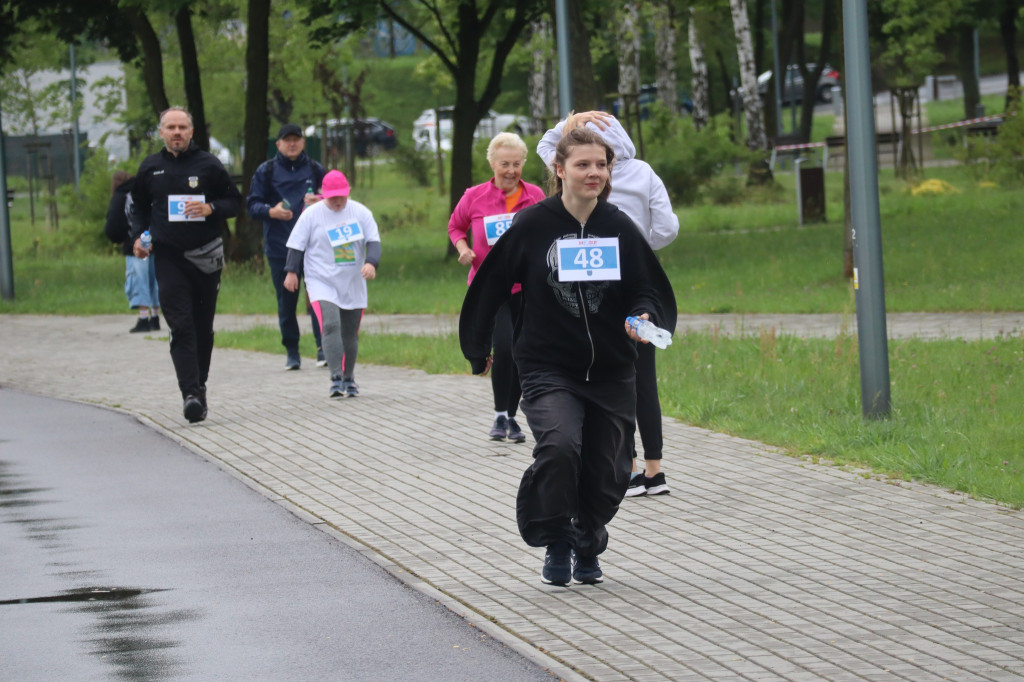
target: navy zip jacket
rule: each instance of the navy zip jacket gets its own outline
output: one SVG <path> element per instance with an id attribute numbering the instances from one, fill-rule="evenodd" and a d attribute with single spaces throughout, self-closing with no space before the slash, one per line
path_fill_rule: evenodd
<path id="1" fill-rule="evenodd" d="M 157 250 L 165 248 L 179 253 L 200 247 L 225 234 L 226 219 L 237 215 L 242 206 L 242 196 L 224 167 L 216 156 L 198 148 L 192 141 L 188 148 L 176 157 L 165 148 L 147 157 L 140 166 L 132 191 L 131 234 L 129 238 L 133 244 L 145 229 L 149 230 Z M 173 195 L 202 195 L 214 211 L 202 221 L 178 222 L 169 219 L 169 198 Z"/>
<path id="2" fill-rule="evenodd" d="M 459 325 L 460 343 L 464 355 L 472 364 L 474 373 L 482 372 L 491 349 L 493 321 L 498 308 L 509 298 L 513 283 L 522 284 L 522 310 L 514 329 L 514 355 L 520 374 L 552 369 L 579 381 L 607 381 L 627 378 L 634 373 L 635 343 L 623 330 L 626 316 L 647 313 L 656 325 L 674 332 L 677 313 L 672 287 L 653 251 L 631 220 L 615 206 L 601 199 L 583 227 L 564 207 L 559 194 L 518 212 L 509 230 L 494 244 L 469 287 L 462 308 Z M 555 242 L 560 239 L 604 238 L 617 237 L 621 280 L 615 281 L 559 282 Z"/>
<path id="3" fill-rule="evenodd" d="M 303 152 L 293 161 L 278 152 L 274 158 L 261 164 L 254 174 L 250 184 L 250 192 L 247 198 L 247 212 L 251 219 L 263 221 L 264 251 L 267 257 L 284 260 L 287 256 L 287 240 L 304 207 L 304 197 L 310 189 L 318 193 L 326 171 L 319 163 L 311 159 Z M 290 203 L 293 216 L 290 221 L 272 219 L 269 214 L 270 208 L 278 204 L 284 198 Z"/>

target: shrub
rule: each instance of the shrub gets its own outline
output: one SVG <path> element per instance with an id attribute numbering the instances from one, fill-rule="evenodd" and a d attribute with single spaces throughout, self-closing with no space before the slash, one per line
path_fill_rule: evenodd
<path id="1" fill-rule="evenodd" d="M 750 153 L 743 145 L 730 140 L 728 123 L 720 118 L 713 119 L 702 131 L 696 131 L 689 119 L 676 117 L 656 108 L 646 160 L 663 180 L 674 204 L 686 205 L 695 203 L 701 195 L 701 189 L 737 161 L 747 164 L 752 158 Z"/>
<path id="2" fill-rule="evenodd" d="M 399 172 L 407 178 L 411 185 L 422 187 L 430 187 L 433 164 L 433 155 L 427 152 L 418 150 L 412 145 L 398 144 L 391 153 Z"/>

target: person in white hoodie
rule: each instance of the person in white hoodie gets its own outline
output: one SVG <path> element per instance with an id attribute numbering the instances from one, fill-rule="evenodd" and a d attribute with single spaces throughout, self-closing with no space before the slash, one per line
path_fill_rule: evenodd
<path id="1" fill-rule="evenodd" d="M 611 179 L 611 191 L 608 200 L 631 218 L 653 249 L 658 250 L 670 244 L 678 235 L 680 221 L 673 211 L 665 185 L 648 163 L 636 158 L 636 149 L 626 131 L 614 116 L 600 111 L 573 113 L 544 134 L 537 146 L 537 153 L 549 167 L 554 158 L 556 146 L 565 131 L 586 127 L 599 133 L 616 154 Z M 635 447 L 634 454 L 633 475 L 625 496 L 668 494 L 670 490 L 661 467 L 663 444 L 660 401 L 658 394 L 654 345 L 638 343 L 636 364 L 637 424 L 644 450 L 645 468 L 643 473 L 637 472 Z"/>

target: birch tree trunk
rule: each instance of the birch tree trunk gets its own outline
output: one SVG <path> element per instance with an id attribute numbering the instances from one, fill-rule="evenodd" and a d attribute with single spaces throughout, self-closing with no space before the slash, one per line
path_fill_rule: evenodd
<path id="1" fill-rule="evenodd" d="M 655 67 L 659 98 L 662 104 L 674 113 L 678 113 L 679 105 L 677 93 L 675 63 L 675 29 L 671 4 L 668 0 L 657 0 L 652 9 L 652 20 L 655 37 Z"/>
<path id="2" fill-rule="evenodd" d="M 626 113 L 627 129 L 632 114 L 636 112 L 637 98 L 640 89 L 639 74 L 640 39 L 637 3 L 631 2 L 624 4 L 618 13 L 618 27 L 617 35 L 619 46 L 619 83 L 618 90 L 623 102 L 623 107 Z"/>
<path id="3" fill-rule="evenodd" d="M 689 53 L 692 74 L 692 95 L 693 105 L 692 118 L 695 129 L 699 131 L 707 124 L 709 115 L 708 92 L 708 70 L 704 47 L 698 34 L 695 8 L 691 6 L 690 11 L 688 35 Z"/>
<path id="4" fill-rule="evenodd" d="M 757 78 L 749 20 L 747 12 L 746 0 L 730 0 L 741 80 L 745 116 L 747 127 L 747 147 L 752 150 L 767 150 L 767 139 L 765 129 L 762 103 L 757 88 Z"/>
<path id="5" fill-rule="evenodd" d="M 552 65 L 550 56 L 554 49 L 550 23 L 546 17 L 532 22 L 530 30 L 531 35 L 530 44 L 533 68 L 529 80 L 528 94 L 530 115 L 540 126 L 541 130 L 549 129 L 548 121 L 552 108 L 549 104 L 549 86 L 551 78 Z"/>

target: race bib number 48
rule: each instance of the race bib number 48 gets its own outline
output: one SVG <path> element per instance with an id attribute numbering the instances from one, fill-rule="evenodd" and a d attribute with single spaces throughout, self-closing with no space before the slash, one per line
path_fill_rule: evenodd
<path id="1" fill-rule="evenodd" d="M 611 238 L 567 239 L 558 240 L 556 244 L 558 260 L 559 281 L 565 282 L 582 281 L 617 281 L 621 279 L 618 237 Z"/>
<path id="2" fill-rule="evenodd" d="M 176 194 L 168 196 L 168 220 L 171 222 L 182 222 L 205 221 L 205 217 L 201 216 L 190 216 L 185 213 L 185 206 L 187 202 L 197 201 L 205 204 L 205 195 L 180 195 Z"/>
<path id="3" fill-rule="evenodd" d="M 492 247 L 511 225 L 515 213 L 508 213 L 489 216 L 485 216 L 483 220 L 487 244 Z"/>

